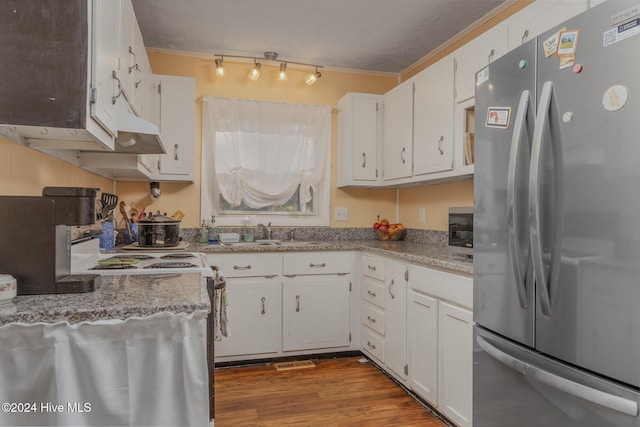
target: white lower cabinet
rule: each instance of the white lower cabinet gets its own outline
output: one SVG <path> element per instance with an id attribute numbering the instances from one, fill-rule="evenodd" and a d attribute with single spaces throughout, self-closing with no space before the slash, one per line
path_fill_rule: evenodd
<path id="1" fill-rule="evenodd" d="M 385 326 L 385 364 L 395 375 L 405 381 L 407 376 L 406 339 L 406 282 L 407 264 L 397 261 L 387 260 L 386 267 L 387 276 L 386 281 Z"/>
<path id="2" fill-rule="evenodd" d="M 407 308 L 408 338 L 408 362 L 410 367 L 409 384 L 411 389 L 437 408 L 438 399 L 438 300 L 423 294 L 410 290 L 408 294 Z"/>
<path id="3" fill-rule="evenodd" d="M 281 284 L 279 278 L 263 278 L 245 278 L 229 279 L 227 292 L 228 300 L 232 303 L 229 312 L 231 317 L 230 326 L 230 334 L 229 338 L 221 337 L 216 343 L 216 356 L 225 356 L 272 353 L 277 353 L 279 349 L 279 338 L 281 310 Z"/>
<path id="4" fill-rule="evenodd" d="M 472 423 L 472 368 L 473 358 L 472 327 L 472 304 L 473 298 L 472 277 L 450 273 L 419 266 L 411 265 L 409 269 L 408 319 L 409 387 L 417 394 L 426 400 L 457 425 L 463 427 L 469 427 Z"/>
<path id="5" fill-rule="evenodd" d="M 285 278 L 283 285 L 283 351 L 289 351 L 315 349 L 322 349 L 348 346 L 350 342 L 350 320 L 349 311 L 350 287 L 349 278 L 335 275 L 329 275 L 325 277 L 307 277 Z"/>
<path id="6" fill-rule="evenodd" d="M 438 351 L 439 355 L 439 367 L 438 408 L 449 418 L 460 426 L 472 426 L 472 367 L 473 361 L 472 344 L 473 340 L 472 317 L 472 312 L 463 308 L 444 302 L 440 301 L 438 321 L 439 329 Z"/>
<path id="7" fill-rule="evenodd" d="M 215 343 L 216 361 L 246 360 L 316 353 L 326 350 L 337 351 L 357 350 L 360 346 L 351 344 L 352 330 L 358 319 L 357 300 L 352 303 L 351 262 L 353 257 L 351 252 L 297 252 L 293 253 L 245 253 L 207 254 L 208 262 L 224 273 L 227 280 L 228 312 L 230 336 L 217 339 Z"/>

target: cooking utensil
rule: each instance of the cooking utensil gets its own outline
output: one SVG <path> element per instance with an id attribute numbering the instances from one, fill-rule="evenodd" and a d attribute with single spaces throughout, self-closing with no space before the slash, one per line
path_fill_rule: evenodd
<path id="1" fill-rule="evenodd" d="M 119 209 L 124 221 L 129 236 L 131 236 L 130 219 L 127 212 L 126 208 L 126 204 L 124 201 L 120 201 L 119 205 Z"/>
<path id="2" fill-rule="evenodd" d="M 179 210 L 178 210 L 172 215 L 172 219 L 173 218 L 180 221 L 183 219 L 185 215 L 183 211 Z"/>
<path id="3" fill-rule="evenodd" d="M 104 220 L 109 216 L 111 211 L 117 206 L 118 200 L 118 196 L 113 194 L 103 192 L 100 199 L 101 207 L 101 216 Z"/>

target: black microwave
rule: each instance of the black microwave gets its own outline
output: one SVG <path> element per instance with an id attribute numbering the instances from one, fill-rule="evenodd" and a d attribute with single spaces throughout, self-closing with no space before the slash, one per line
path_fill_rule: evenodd
<path id="1" fill-rule="evenodd" d="M 448 227 L 448 246 L 453 253 L 461 254 L 469 256 L 473 256 L 473 207 L 454 207 L 449 208 Z"/>

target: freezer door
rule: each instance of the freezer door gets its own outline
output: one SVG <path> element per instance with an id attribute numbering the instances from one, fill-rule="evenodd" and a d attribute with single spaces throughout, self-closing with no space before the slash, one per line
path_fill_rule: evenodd
<path id="1" fill-rule="evenodd" d="M 640 426 L 638 411 L 640 396 L 638 391 L 606 381 L 589 373 L 564 365 L 480 328 L 474 327 L 473 402 L 473 427 L 636 427 Z"/>
<path id="2" fill-rule="evenodd" d="M 534 342 L 534 289 L 529 251 L 527 211 L 529 167 L 531 144 L 535 115 L 535 93 L 536 45 L 531 41 L 494 62 L 486 69 L 477 74 L 475 105 L 476 117 L 475 126 L 474 215 L 474 321 L 526 345 L 532 346 Z"/>
<path id="3" fill-rule="evenodd" d="M 568 51 L 574 46 L 576 67 L 561 68 L 564 59 L 552 55 L 547 58 L 542 47 L 554 34 L 553 30 L 538 39 L 539 100 L 530 171 L 530 220 L 532 253 L 538 296 L 536 323 L 536 348 L 540 351 L 572 364 L 636 387 L 640 386 L 640 293 L 640 228 L 637 223 L 640 206 L 640 59 L 640 40 L 638 2 L 610 1 L 597 6 L 556 28 L 567 27 L 568 33 L 560 34 L 561 46 Z"/>

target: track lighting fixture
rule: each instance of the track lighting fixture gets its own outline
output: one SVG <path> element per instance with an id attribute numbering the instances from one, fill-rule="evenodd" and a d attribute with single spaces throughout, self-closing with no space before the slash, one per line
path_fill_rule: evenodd
<path id="1" fill-rule="evenodd" d="M 257 81 L 259 79 L 260 75 L 261 63 L 257 62 L 256 58 L 255 60 L 254 58 L 254 68 L 250 71 L 249 75 L 249 79 L 253 81 Z"/>
<path id="2" fill-rule="evenodd" d="M 216 58 L 215 60 L 216 72 L 219 77 L 223 77 L 224 76 L 223 57 L 219 58 Z"/>
<path id="3" fill-rule="evenodd" d="M 311 74 L 308 75 L 305 79 L 305 83 L 308 85 L 312 85 L 321 77 L 321 73 L 318 71 L 318 67 L 316 67 L 315 72 Z"/>
<path id="4" fill-rule="evenodd" d="M 257 60 L 263 60 L 280 63 L 278 80 L 283 82 L 287 80 L 287 64 L 293 64 L 315 68 L 315 72 L 309 75 L 305 78 L 305 82 L 308 86 L 313 84 L 322 76 L 318 69 L 323 67 L 319 65 L 297 62 L 278 59 L 278 53 L 270 51 L 264 53 L 262 58 L 252 56 L 226 55 L 214 54 L 214 58 L 217 75 L 221 77 L 224 75 L 224 71 L 223 62 L 224 56 L 238 58 L 252 59 L 254 63 L 254 67 L 250 72 L 248 78 L 253 81 L 257 81 L 260 77 L 262 64 Z"/>

